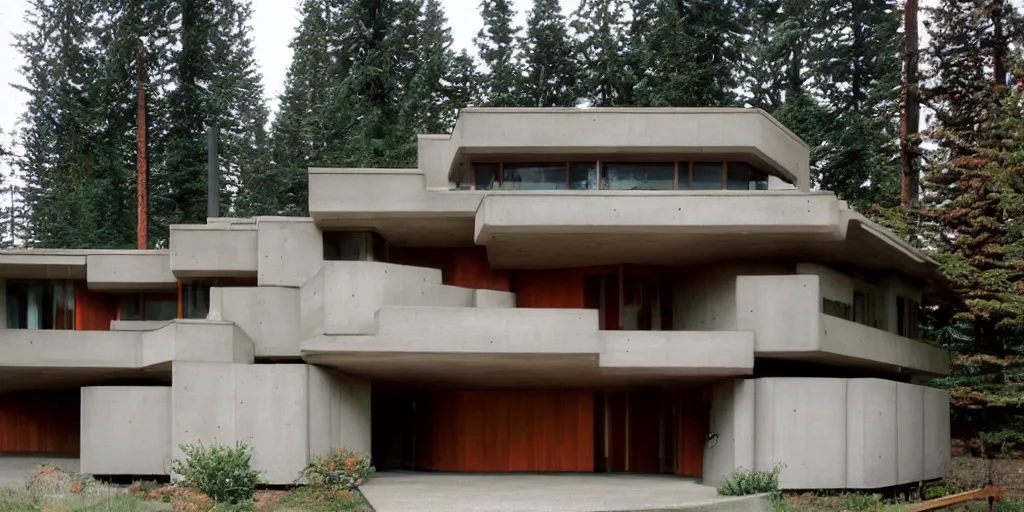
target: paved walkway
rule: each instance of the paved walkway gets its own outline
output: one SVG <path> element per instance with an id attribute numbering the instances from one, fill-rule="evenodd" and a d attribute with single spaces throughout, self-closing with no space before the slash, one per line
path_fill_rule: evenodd
<path id="1" fill-rule="evenodd" d="M 761 498 L 720 498 L 715 489 L 680 477 L 655 475 L 615 474 L 471 474 L 396 472 L 381 472 L 360 489 L 377 512 L 404 512 L 414 510 L 424 512 L 537 512 L 609 512 L 651 510 L 678 510 L 728 512 L 761 512 L 768 509 Z"/>

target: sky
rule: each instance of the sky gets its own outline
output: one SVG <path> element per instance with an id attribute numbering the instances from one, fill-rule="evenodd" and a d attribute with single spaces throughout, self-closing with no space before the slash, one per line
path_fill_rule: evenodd
<path id="1" fill-rule="evenodd" d="M 253 16 L 251 21 L 256 60 L 263 78 L 264 93 L 273 109 L 277 103 L 276 99 L 283 91 L 285 76 L 291 60 L 292 52 L 288 45 L 293 36 L 299 20 L 297 9 L 300 0 L 252 0 Z M 22 82 L 18 69 L 23 63 L 18 53 L 12 46 L 14 39 L 13 35 L 27 30 L 23 17 L 30 0 L 0 0 L 0 130 L 4 134 L 0 139 L 5 146 L 9 146 L 11 133 L 15 130 L 18 118 L 24 107 L 25 95 L 9 84 Z M 475 53 L 472 40 L 482 25 L 477 6 L 479 0 L 442 0 L 449 22 L 457 49 L 466 48 Z M 531 4 L 531 0 L 514 0 L 520 25 L 525 24 L 525 13 Z M 561 0 L 562 7 L 567 14 L 578 4 L 578 0 Z M 0 168 L 5 174 L 9 171 L 0 164 Z"/>

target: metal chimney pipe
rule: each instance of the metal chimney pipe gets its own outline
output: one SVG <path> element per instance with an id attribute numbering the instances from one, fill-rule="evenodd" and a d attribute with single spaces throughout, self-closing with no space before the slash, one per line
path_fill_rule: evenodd
<path id="1" fill-rule="evenodd" d="M 207 211 L 207 217 L 219 217 L 219 166 L 218 143 L 219 130 L 217 126 L 211 125 L 208 130 L 208 178 Z"/>

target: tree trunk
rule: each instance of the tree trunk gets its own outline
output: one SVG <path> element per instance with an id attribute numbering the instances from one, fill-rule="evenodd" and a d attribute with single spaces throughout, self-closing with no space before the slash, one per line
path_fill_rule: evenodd
<path id="1" fill-rule="evenodd" d="M 144 43 L 140 40 L 138 48 L 137 61 L 137 249 L 148 249 L 148 177 L 146 97 L 145 92 L 146 70 Z"/>
<path id="2" fill-rule="evenodd" d="M 915 165 L 918 146 L 919 112 L 918 65 L 919 58 L 918 45 L 918 0 L 905 0 L 904 11 L 904 22 L 905 42 L 901 96 L 903 110 L 901 118 L 900 143 L 901 173 L 901 205 L 910 206 L 917 202 L 919 194 L 919 176 Z"/>

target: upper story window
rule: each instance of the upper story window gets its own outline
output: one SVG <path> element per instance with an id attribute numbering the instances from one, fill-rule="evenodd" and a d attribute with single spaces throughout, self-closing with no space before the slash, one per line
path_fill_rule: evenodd
<path id="1" fill-rule="evenodd" d="M 165 321 L 174 319 L 178 317 L 178 297 L 174 294 L 141 292 L 141 293 L 124 294 L 120 296 L 118 306 L 118 319 L 122 321 Z"/>
<path id="2" fill-rule="evenodd" d="M 768 174 L 745 162 L 707 161 L 632 162 L 598 161 L 572 161 L 568 162 L 528 163 L 475 163 L 470 166 L 470 175 L 455 187 L 460 190 L 707 190 L 768 190 Z"/>
<path id="3" fill-rule="evenodd" d="M 375 232 L 362 231 L 358 232 L 336 231 L 324 231 L 323 236 L 323 256 L 325 261 L 388 261 L 388 245 L 385 239 Z"/>
<path id="4" fill-rule="evenodd" d="M 6 284 L 6 324 L 8 329 L 48 329 L 75 330 L 75 290 L 73 281 L 23 280 L 9 280 Z"/>
<path id="5" fill-rule="evenodd" d="M 896 325 L 898 335 L 913 339 L 919 339 L 920 335 L 919 328 L 918 317 L 920 306 L 919 302 L 901 296 L 897 296 L 896 301 L 896 316 L 897 320 Z"/>

